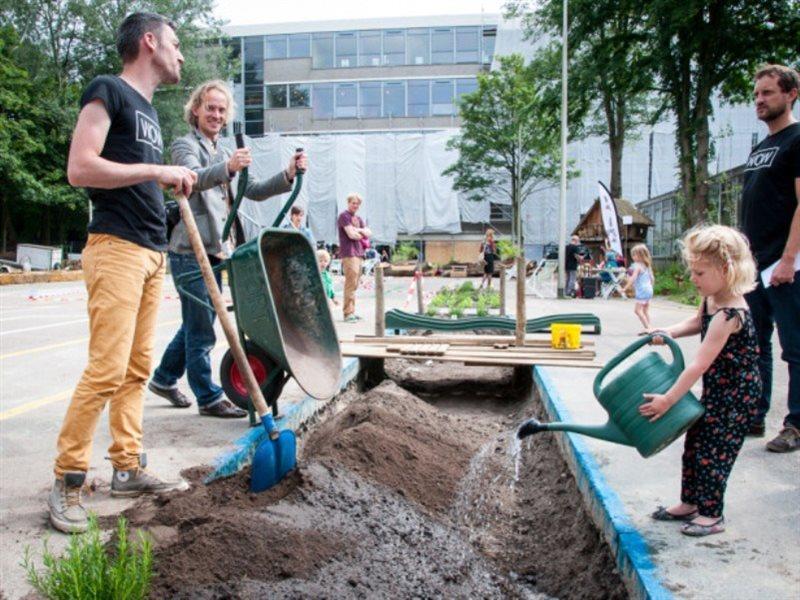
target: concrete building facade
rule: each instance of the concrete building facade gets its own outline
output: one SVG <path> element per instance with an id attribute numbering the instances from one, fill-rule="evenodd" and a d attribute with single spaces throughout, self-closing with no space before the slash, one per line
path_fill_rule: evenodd
<path id="1" fill-rule="evenodd" d="M 224 28 L 241 60 L 241 70 L 234 79 L 234 94 L 243 114 L 246 133 L 251 136 L 269 133 L 293 133 L 423 131 L 459 126 L 457 103 L 459 96 L 477 89 L 476 75 L 491 66 L 500 15 L 452 15 L 448 16 L 290 23 L 249 26 L 231 26 Z"/>

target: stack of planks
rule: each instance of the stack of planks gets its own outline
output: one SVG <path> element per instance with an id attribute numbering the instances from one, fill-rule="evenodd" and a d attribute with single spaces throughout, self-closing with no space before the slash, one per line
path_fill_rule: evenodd
<path id="1" fill-rule="evenodd" d="M 461 362 L 468 366 L 520 366 L 531 365 L 600 368 L 604 365 L 597 362 L 592 342 L 583 342 L 581 349 L 552 349 L 549 339 L 526 337 L 524 346 L 516 346 L 514 336 L 464 335 L 397 336 L 377 337 L 358 334 L 354 339 L 341 342 L 342 355 L 369 358 L 409 358 L 450 362 Z"/>

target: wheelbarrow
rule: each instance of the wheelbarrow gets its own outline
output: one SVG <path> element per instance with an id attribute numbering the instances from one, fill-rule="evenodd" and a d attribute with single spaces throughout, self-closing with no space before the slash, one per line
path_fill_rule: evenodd
<path id="1" fill-rule="evenodd" d="M 214 272 L 227 272 L 233 303 L 227 310 L 233 312 L 238 336 L 259 387 L 275 418 L 279 417 L 278 399 L 286 382 L 291 376 L 310 397 L 321 400 L 328 399 L 338 391 L 341 369 L 341 354 L 338 339 L 324 290 L 315 252 L 305 235 L 297 231 L 278 227 L 300 191 L 303 175 L 298 171 L 294 189 L 272 226 L 261 230 L 255 238 L 237 247 L 230 257 L 213 267 Z M 233 350 L 228 348 L 221 362 L 220 377 L 225 394 L 237 405 L 248 410 L 251 426 L 256 424 L 254 407 L 248 391 L 246 377 L 237 366 Z M 240 175 L 238 191 L 223 231 L 223 238 L 227 240 L 246 187 L 248 173 L 245 168 Z M 215 308 L 186 290 L 186 284 L 202 277 L 201 271 L 178 277 L 175 283 L 179 293 L 210 310 Z M 237 133 L 237 146 L 243 147 L 242 135 Z"/>

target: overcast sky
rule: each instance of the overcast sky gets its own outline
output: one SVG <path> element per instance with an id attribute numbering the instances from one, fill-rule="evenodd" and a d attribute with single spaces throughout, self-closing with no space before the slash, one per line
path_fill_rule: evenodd
<path id="1" fill-rule="evenodd" d="M 217 0 L 215 11 L 216 16 L 225 20 L 231 25 L 239 25 L 339 19 L 347 19 L 457 14 L 498 13 L 502 11 L 503 0 L 402 0 L 401 2 L 382 0 Z"/>

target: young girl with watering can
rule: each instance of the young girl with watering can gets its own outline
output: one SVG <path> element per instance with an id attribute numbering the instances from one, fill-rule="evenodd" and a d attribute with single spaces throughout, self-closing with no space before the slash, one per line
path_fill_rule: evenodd
<path id="1" fill-rule="evenodd" d="M 664 394 L 644 394 L 646 402 L 640 406 L 639 413 L 653 421 L 659 419 L 702 375 L 703 389 L 701 401 L 706 413 L 687 431 L 682 462 L 681 502 L 668 508 L 660 507 L 651 515 L 655 520 L 684 522 L 681 533 L 692 536 L 703 536 L 724 532 L 723 498 L 728 478 L 749 427 L 755 416 L 762 385 L 757 364 L 759 351 L 753 321 L 743 295 L 755 287 L 755 264 L 745 237 L 734 229 L 719 224 L 692 229 L 683 239 L 683 256 L 690 269 L 692 281 L 703 299 L 696 315 L 663 331 L 667 335 L 676 338 L 700 333 L 702 342 L 694 361 L 686 367 L 672 387 Z M 664 343 L 657 336 L 652 343 Z"/>

